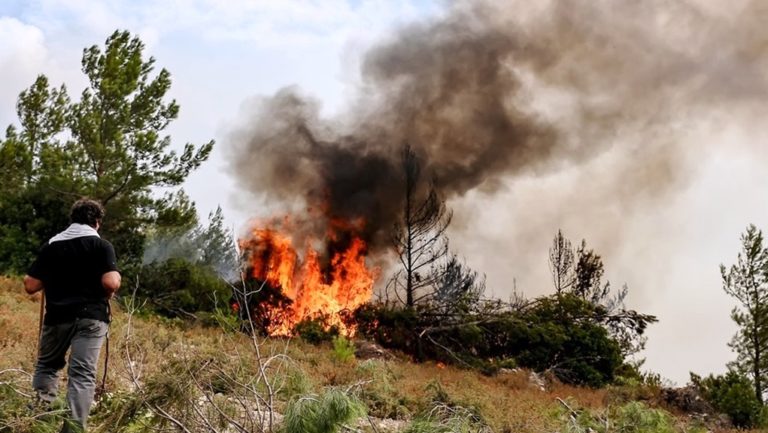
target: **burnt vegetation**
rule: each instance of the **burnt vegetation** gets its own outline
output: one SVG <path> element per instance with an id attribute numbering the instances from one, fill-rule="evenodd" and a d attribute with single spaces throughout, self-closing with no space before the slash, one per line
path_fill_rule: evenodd
<path id="1" fill-rule="evenodd" d="M 601 257 L 583 241 L 576 250 L 562 233 L 558 232 L 550 249 L 550 262 L 555 294 L 528 300 L 518 296 L 512 302 L 485 297 L 485 278 L 462 262 L 457 254 L 451 252 L 446 233 L 452 214 L 437 191 L 438 179 L 423 176 L 419 157 L 408 143 L 402 147 L 402 182 L 404 194 L 402 217 L 393 227 L 393 248 L 399 264 L 379 301 L 361 307 L 349 317 L 361 334 L 387 347 L 401 350 L 419 360 L 436 360 L 479 369 L 491 373 L 506 366 L 518 366 L 551 373 L 561 381 L 598 387 L 612 382 L 619 371 L 631 371 L 630 356 L 642 349 L 646 327 L 657 320 L 655 316 L 628 309 L 623 304 L 629 289 L 625 286 L 614 294 L 608 281 L 603 281 L 604 267 Z"/>
<path id="2" fill-rule="evenodd" d="M 403 195 L 401 217 L 392 225 L 391 249 L 397 261 L 388 281 L 382 288 L 378 298 L 354 310 L 341 312 L 347 328 L 357 330 L 357 335 L 374 341 L 386 348 L 400 351 L 418 361 L 432 360 L 478 370 L 491 374 L 503 368 L 522 367 L 548 373 L 562 382 L 599 387 L 612 383 L 618 374 L 639 374 L 631 356 L 642 350 L 646 328 L 657 320 L 654 316 L 627 309 L 623 302 L 629 290 L 626 285 L 614 294 L 610 281 L 604 281 L 604 267 L 601 257 L 583 241 L 576 249 L 561 231 L 556 234 L 549 253 L 554 286 L 552 295 L 527 300 L 519 294 L 507 301 L 487 297 L 485 277 L 467 266 L 450 247 L 447 233 L 452 214 L 439 191 L 439 179 L 424 172 L 417 150 L 406 143 L 401 150 L 401 170 L 400 183 Z M 237 286 L 251 297 L 237 302 L 247 302 L 249 318 L 262 333 L 267 334 L 273 325 L 281 321 L 281 314 L 292 308 L 292 300 L 284 295 L 280 289 L 248 276 Z M 319 315 L 303 320 L 294 327 L 293 334 L 315 343 L 330 342 L 341 331 L 326 317 Z M 251 269 L 243 275 L 254 275 Z"/>

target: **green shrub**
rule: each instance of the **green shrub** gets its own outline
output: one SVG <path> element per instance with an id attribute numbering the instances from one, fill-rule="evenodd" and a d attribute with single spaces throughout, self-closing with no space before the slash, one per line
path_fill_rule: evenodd
<path id="1" fill-rule="evenodd" d="M 663 410 L 651 408 L 640 402 L 632 402 L 619 406 L 612 406 L 598 413 L 593 413 L 587 410 L 576 410 L 576 408 L 563 408 L 561 416 L 565 423 L 565 431 L 572 433 L 667 433 L 686 432 L 691 433 L 701 431 L 696 429 L 678 429 L 673 416 Z"/>
<path id="2" fill-rule="evenodd" d="M 342 336 L 338 336 L 333 338 L 333 349 L 332 353 L 333 357 L 336 361 L 343 362 L 349 362 L 355 359 L 355 348 L 354 343 L 350 340 Z"/>
<path id="3" fill-rule="evenodd" d="M 278 385 L 278 393 L 287 400 L 297 396 L 304 395 L 311 392 L 313 388 L 313 384 L 309 376 L 297 366 L 289 364 L 279 378 Z"/>
<path id="4" fill-rule="evenodd" d="M 325 342 L 329 342 L 339 335 L 339 330 L 338 326 L 328 326 L 326 318 L 321 317 L 315 318 L 307 318 L 296 324 L 294 328 L 294 333 L 307 342 L 316 345 Z"/>
<path id="5" fill-rule="evenodd" d="M 521 366 L 538 371 L 551 370 L 562 382 L 597 387 L 601 387 L 613 381 L 615 372 L 623 362 L 619 344 L 611 338 L 606 329 L 589 319 L 599 314 L 595 306 L 572 295 L 564 295 L 560 297 L 544 298 L 533 308 L 520 317 L 510 316 L 509 320 L 501 321 L 489 327 L 489 333 L 493 335 L 492 354 L 497 356 L 501 354 L 514 357 Z"/>
<path id="6" fill-rule="evenodd" d="M 347 424 L 355 419 L 365 415 L 365 407 L 354 397 L 338 389 L 330 389 L 320 396 L 307 396 L 296 399 L 289 403 L 286 409 L 281 430 L 285 433 L 337 433 L 343 425 Z"/>
<path id="7" fill-rule="evenodd" d="M 620 345 L 600 322 L 604 310 L 573 295 L 564 294 L 558 297 L 541 298 L 532 308 L 523 312 L 513 311 L 494 312 L 494 317 L 477 317 L 463 318 L 452 327 L 447 325 L 445 317 L 417 309 L 394 309 L 380 305 L 364 305 L 353 314 L 360 333 L 385 347 L 400 350 L 413 356 L 418 360 L 428 359 L 461 365 L 490 374 L 498 370 L 506 360 L 514 359 L 515 365 L 539 371 L 552 371 L 562 382 L 599 387 L 613 382 L 617 369 L 624 363 Z M 472 324 L 478 321 L 483 325 Z"/>
<path id="8" fill-rule="evenodd" d="M 752 382 L 746 377 L 734 371 L 730 371 L 724 375 L 718 376 L 710 375 L 704 379 L 692 373 L 691 382 L 698 388 L 702 395 L 715 409 L 729 417 L 734 426 L 741 428 L 755 428 L 768 426 L 768 414 L 766 408 L 760 404 L 755 394 Z"/>
<path id="9" fill-rule="evenodd" d="M 164 262 L 154 263 L 141 268 L 137 293 L 140 304 L 146 302 L 147 306 L 158 313 L 169 317 L 192 318 L 199 312 L 205 312 L 214 313 L 220 304 L 230 299 L 232 291 L 228 284 L 224 281 L 211 269 L 204 265 L 192 263 L 183 259 L 171 258 Z"/>
<path id="10" fill-rule="evenodd" d="M 436 401 L 431 408 L 422 415 L 413 420 L 405 429 L 403 433 L 489 433 L 493 431 L 475 411 L 456 405 L 450 405 Z"/>
<path id="11" fill-rule="evenodd" d="M 366 383 L 361 388 L 358 395 L 366 405 L 370 414 L 378 418 L 407 419 L 411 417 L 412 411 L 408 408 L 415 405 L 411 395 L 409 395 L 396 386 L 397 380 L 403 378 L 396 375 L 388 362 L 375 359 L 370 359 L 357 364 L 356 371 Z"/>
<path id="12" fill-rule="evenodd" d="M 351 318 L 356 325 L 359 333 L 377 342 L 385 347 L 400 350 L 411 355 L 420 356 L 420 349 L 416 331 L 421 324 L 419 315 L 416 310 L 391 308 L 384 305 L 364 304 L 355 311 Z"/>

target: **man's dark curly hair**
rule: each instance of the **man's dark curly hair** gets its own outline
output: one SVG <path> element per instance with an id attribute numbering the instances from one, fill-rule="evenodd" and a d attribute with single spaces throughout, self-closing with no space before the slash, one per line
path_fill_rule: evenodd
<path id="1" fill-rule="evenodd" d="M 105 209 L 99 202 L 91 199 L 83 198 L 74 203 L 71 209 L 70 217 L 71 223 L 85 224 L 94 227 L 102 220 L 105 215 Z"/>

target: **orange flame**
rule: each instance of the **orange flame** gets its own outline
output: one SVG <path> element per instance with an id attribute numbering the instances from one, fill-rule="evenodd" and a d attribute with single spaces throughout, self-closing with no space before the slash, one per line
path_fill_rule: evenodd
<path id="1" fill-rule="evenodd" d="M 355 234 L 363 225 L 361 221 L 349 222 L 331 221 L 326 234 L 328 241 L 337 241 L 345 234 L 353 234 L 344 249 L 333 253 L 324 267 L 320 255 L 313 245 L 317 244 L 315 239 L 308 237 L 304 240 L 304 254 L 300 258 L 290 236 L 276 228 L 276 224 L 268 224 L 269 228 L 260 228 L 252 230 L 252 238 L 241 242 L 243 248 L 249 252 L 252 277 L 275 288 L 293 302 L 285 311 L 273 312 L 269 315 L 276 320 L 269 325 L 268 334 L 274 336 L 291 336 L 296 324 L 306 319 L 325 318 L 327 327 L 336 326 L 344 336 L 353 336 L 355 328 L 342 322 L 341 313 L 351 311 L 368 301 L 372 295 L 374 281 L 379 273 L 378 269 L 369 269 L 365 262 L 367 244 Z"/>

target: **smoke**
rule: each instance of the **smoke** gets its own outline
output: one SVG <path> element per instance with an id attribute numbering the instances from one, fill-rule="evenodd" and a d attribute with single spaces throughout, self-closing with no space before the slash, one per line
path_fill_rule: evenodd
<path id="1" fill-rule="evenodd" d="M 599 184 L 576 176 L 578 184 L 560 184 L 559 212 L 575 212 L 584 203 L 594 207 L 609 205 L 623 212 L 665 197 L 684 187 L 695 168 L 697 156 L 708 149 L 680 138 L 703 121 L 716 121 L 735 112 L 754 115 L 768 96 L 767 68 L 768 32 L 764 27 L 768 9 L 759 2 L 732 2 L 721 10 L 692 2 L 664 0 L 570 0 L 543 2 L 478 0 L 453 2 L 440 17 L 406 26 L 367 52 L 362 61 L 359 94 L 345 113 L 331 120 L 320 116 L 320 103 L 293 87 L 261 99 L 249 115 L 249 123 L 232 134 L 229 150 L 232 170 L 242 188 L 285 207 L 306 206 L 319 210 L 329 219 L 366 220 L 365 237 L 374 250 L 387 247 L 388 234 L 402 209 L 403 193 L 399 156 L 402 144 L 410 143 L 421 157 L 425 172 L 434 174 L 444 198 L 459 208 L 454 231 L 460 237 L 478 210 L 468 207 L 467 196 L 494 196 L 520 183 L 585 166 L 605 180 Z M 536 208 L 531 204 L 523 223 L 541 224 Z M 620 227 L 608 223 L 602 230 L 619 240 Z M 550 205 L 547 222 L 557 221 Z M 322 228 L 308 223 L 307 231 Z"/>

